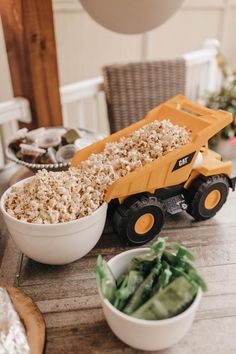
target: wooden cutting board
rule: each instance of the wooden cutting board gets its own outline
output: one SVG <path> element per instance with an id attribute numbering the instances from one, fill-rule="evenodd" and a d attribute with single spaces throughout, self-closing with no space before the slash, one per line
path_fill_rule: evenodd
<path id="1" fill-rule="evenodd" d="M 26 333 L 28 342 L 30 349 L 30 354 L 42 354 L 44 349 L 45 341 L 45 323 L 43 317 L 36 304 L 25 294 L 20 290 L 16 288 L 6 285 L 0 285 L 0 287 L 6 288 L 10 297 L 19 316 L 25 328 Z"/>

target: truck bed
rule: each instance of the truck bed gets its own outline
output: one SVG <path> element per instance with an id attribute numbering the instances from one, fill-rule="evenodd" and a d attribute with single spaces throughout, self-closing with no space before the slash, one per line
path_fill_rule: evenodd
<path id="1" fill-rule="evenodd" d="M 207 146 L 208 140 L 228 124 L 232 122 L 232 114 L 221 110 L 215 111 L 190 102 L 184 96 L 178 95 L 150 111 L 145 118 L 111 135 L 104 139 L 89 146 L 77 152 L 72 161 L 72 166 L 77 166 L 92 154 L 96 154 L 102 152 L 106 143 L 116 141 L 123 137 L 127 137 L 130 133 L 155 120 L 161 120 L 168 119 L 174 124 L 184 126 L 191 131 L 191 142 L 169 153 L 146 165 L 137 169 L 116 181 L 110 186 L 105 197 L 105 201 L 108 202 L 114 198 L 122 198 L 134 194 L 146 191 L 152 192 L 156 189 L 175 185 L 186 181 L 191 173 L 194 162 L 202 146 Z"/>

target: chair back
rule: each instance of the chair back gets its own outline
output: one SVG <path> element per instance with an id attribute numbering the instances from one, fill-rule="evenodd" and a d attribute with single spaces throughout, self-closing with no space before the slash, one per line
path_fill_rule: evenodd
<path id="1" fill-rule="evenodd" d="M 115 132 L 124 128 L 145 116 L 147 112 L 156 106 L 176 95 L 185 93 L 185 77 L 186 71 L 184 59 L 164 60 L 116 65 L 107 66 L 103 68 L 104 80 L 104 89 L 106 96 L 108 112 L 108 116 L 111 132 Z"/>
<path id="2" fill-rule="evenodd" d="M 89 129 L 105 133 L 109 133 L 109 127 L 107 115 L 106 102 L 104 98 L 104 91 L 103 77 L 97 77 L 92 79 L 77 82 L 61 87 L 61 99 L 63 111 L 63 120 L 65 126 L 76 126 Z M 220 71 L 217 62 L 216 55 L 219 49 L 220 44 L 218 40 L 214 39 L 205 40 L 201 49 L 184 54 L 180 57 L 185 60 L 185 66 L 186 70 L 185 75 L 185 90 L 183 93 L 192 101 L 197 102 L 199 98 L 205 97 L 206 93 L 215 91 L 220 88 L 221 78 Z M 164 79 L 168 92 L 171 92 L 172 87 L 168 87 L 168 80 Z M 174 82 L 173 91 L 174 96 L 178 87 Z M 154 80 L 147 78 L 146 82 L 155 84 Z M 169 77 L 170 73 L 166 70 L 162 71 Z M 138 112 L 136 119 L 144 116 Z M 146 94 L 147 89 L 145 88 L 142 93 L 142 96 Z M 166 95 L 164 95 L 162 102 L 166 100 Z M 178 72 L 178 68 L 175 68 L 175 75 Z M 141 100 L 138 100 L 137 105 L 139 107 Z M 162 96 L 161 91 L 157 98 Z M 137 89 L 139 94 L 141 89 Z M 124 95 L 124 100 L 128 99 Z M 124 84 L 129 85 L 128 81 Z M 164 86 L 160 87 L 163 91 Z M 180 63 L 182 70 L 182 63 Z M 167 63 L 166 59 L 164 62 Z"/>

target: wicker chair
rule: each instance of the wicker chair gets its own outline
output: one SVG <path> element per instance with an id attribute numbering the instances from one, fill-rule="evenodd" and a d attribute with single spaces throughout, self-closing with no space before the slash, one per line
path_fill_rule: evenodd
<path id="1" fill-rule="evenodd" d="M 161 60 L 153 62 L 132 63 L 128 64 L 106 66 L 103 68 L 104 82 L 104 88 L 106 96 L 108 115 L 110 125 L 111 133 L 115 132 L 127 126 L 144 117 L 148 111 L 176 94 L 184 94 L 185 90 L 185 78 L 186 68 L 184 59 L 175 59 L 173 60 Z"/>

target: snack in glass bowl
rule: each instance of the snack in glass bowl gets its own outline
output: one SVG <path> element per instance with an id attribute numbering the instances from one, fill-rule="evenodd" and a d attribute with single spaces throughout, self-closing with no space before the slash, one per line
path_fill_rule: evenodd
<path id="1" fill-rule="evenodd" d="M 44 168 L 51 171 L 66 170 L 70 165 L 70 159 L 74 156 L 75 152 L 83 148 L 104 137 L 104 136 L 85 129 L 79 129 L 58 127 L 46 128 L 42 127 L 29 131 L 25 128 L 18 130 L 13 138 L 8 145 L 6 152 L 7 157 L 11 160 L 27 167 L 34 171 L 36 171 Z M 70 148 L 66 147 L 70 144 Z"/>

